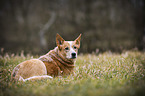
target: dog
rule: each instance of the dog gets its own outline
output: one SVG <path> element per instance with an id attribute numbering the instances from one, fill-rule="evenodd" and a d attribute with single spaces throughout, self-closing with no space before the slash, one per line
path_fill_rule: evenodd
<path id="1" fill-rule="evenodd" d="M 12 72 L 11 76 L 12 80 L 19 81 L 36 80 L 46 78 L 52 78 L 58 76 L 63 76 L 68 75 L 73 72 L 73 70 L 75 66 L 74 64 L 76 60 L 77 56 L 78 50 L 80 47 L 81 33 L 78 38 L 73 41 L 65 41 L 57 32 L 56 37 L 56 43 L 57 47 L 56 47 L 52 50 L 51 50 L 46 54 L 42 56 L 41 56 L 37 59 L 31 59 L 23 62 L 17 65 Z"/>

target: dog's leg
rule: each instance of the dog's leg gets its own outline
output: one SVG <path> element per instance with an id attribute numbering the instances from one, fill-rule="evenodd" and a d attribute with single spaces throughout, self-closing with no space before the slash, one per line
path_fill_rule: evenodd
<path id="1" fill-rule="evenodd" d="M 29 78 L 25 79 L 22 79 L 24 78 L 20 76 L 19 81 L 23 81 L 23 82 L 31 80 L 33 81 L 34 80 L 39 80 L 48 78 L 52 79 L 53 77 L 47 75 L 44 75 L 40 76 L 33 76 Z"/>

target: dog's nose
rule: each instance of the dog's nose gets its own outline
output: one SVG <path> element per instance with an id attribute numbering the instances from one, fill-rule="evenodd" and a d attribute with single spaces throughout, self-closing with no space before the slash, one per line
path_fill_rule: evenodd
<path id="1" fill-rule="evenodd" d="M 76 58 L 76 53 L 72 53 L 72 58 Z"/>

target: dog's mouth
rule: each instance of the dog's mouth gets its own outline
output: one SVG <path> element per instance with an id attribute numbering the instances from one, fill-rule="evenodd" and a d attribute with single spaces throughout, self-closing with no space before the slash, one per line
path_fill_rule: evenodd
<path id="1" fill-rule="evenodd" d="M 77 53 L 70 53 L 72 54 L 67 54 L 66 57 L 68 59 L 72 59 L 72 60 L 77 58 Z"/>
<path id="2" fill-rule="evenodd" d="M 78 57 L 76 56 L 72 56 L 70 57 L 66 58 L 68 59 L 76 59 Z"/>
<path id="3" fill-rule="evenodd" d="M 71 59 L 75 59 L 77 57 L 75 56 L 73 57 L 71 57 Z"/>

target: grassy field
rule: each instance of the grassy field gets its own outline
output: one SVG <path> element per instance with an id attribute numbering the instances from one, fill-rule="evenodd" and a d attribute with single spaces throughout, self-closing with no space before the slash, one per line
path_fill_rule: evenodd
<path id="1" fill-rule="evenodd" d="M 79 55 L 76 62 L 76 66 L 74 70 L 74 74 L 72 74 L 66 77 L 58 77 L 51 79 L 40 80 L 23 82 L 12 82 L 10 81 L 11 77 L 11 72 L 16 65 L 25 60 L 32 58 L 30 55 L 24 56 L 23 54 L 19 55 L 9 54 L 11 55 L 5 54 L 4 56 L 0 56 L 0 96 L 142 96 L 140 95 L 145 96 L 145 52 L 133 51 L 126 51 L 125 53 L 119 54 L 109 52 L 101 53 L 97 55 L 93 54 Z"/>

